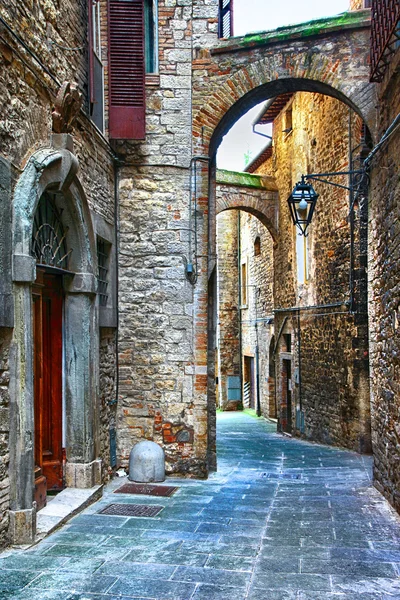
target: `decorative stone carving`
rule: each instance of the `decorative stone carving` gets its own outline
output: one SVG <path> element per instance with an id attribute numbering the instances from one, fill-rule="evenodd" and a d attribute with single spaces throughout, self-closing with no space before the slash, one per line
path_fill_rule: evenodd
<path id="1" fill-rule="evenodd" d="M 64 82 L 60 88 L 56 99 L 54 108 L 52 112 L 52 119 L 53 123 L 52 128 L 54 133 L 69 133 L 72 131 L 75 120 L 81 108 L 83 100 L 82 95 L 78 90 L 78 86 L 74 83 Z"/>

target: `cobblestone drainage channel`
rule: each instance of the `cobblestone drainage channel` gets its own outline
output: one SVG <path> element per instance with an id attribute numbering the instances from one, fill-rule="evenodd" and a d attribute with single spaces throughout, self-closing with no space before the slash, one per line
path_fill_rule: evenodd
<path id="1" fill-rule="evenodd" d="M 113 492 L 116 493 L 131 494 L 140 495 L 144 495 L 162 497 L 170 497 L 180 488 L 171 486 L 161 486 L 145 484 L 130 483 L 126 483 Z"/>
<path id="2" fill-rule="evenodd" d="M 101 510 L 98 514 L 119 516 L 136 517 L 156 517 L 165 506 L 150 505 L 136 504 L 114 504 L 114 503 L 107 506 Z"/>

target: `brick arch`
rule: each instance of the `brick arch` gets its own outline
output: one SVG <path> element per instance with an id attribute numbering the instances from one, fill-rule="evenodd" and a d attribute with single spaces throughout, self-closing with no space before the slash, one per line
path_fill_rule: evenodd
<path id="1" fill-rule="evenodd" d="M 214 155 L 224 135 L 237 120 L 251 108 L 260 103 L 283 93 L 301 91 L 317 92 L 337 98 L 355 110 L 363 119 L 375 138 L 375 113 L 376 85 L 369 82 L 368 60 L 369 42 L 369 28 L 363 23 L 353 31 L 345 30 L 303 39 L 290 39 L 276 43 L 260 44 L 256 47 L 237 47 L 227 44 L 211 51 L 211 62 L 207 81 L 195 81 L 195 105 L 199 108 L 194 112 L 193 131 L 196 146 L 196 153 Z"/>
<path id="2" fill-rule="evenodd" d="M 277 213 L 278 209 L 278 191 L 263 191 L 262 196 L 258 194 L 248 194 L 237 191 L 233 191 L 222 195 L 217 195 L 216 206 L 216 215 L 228 210 L 242 210 L 249 213 L 258 218 L 263 225 L 267 228 L 272 237 L 275 244 L 278 243 Z"/>

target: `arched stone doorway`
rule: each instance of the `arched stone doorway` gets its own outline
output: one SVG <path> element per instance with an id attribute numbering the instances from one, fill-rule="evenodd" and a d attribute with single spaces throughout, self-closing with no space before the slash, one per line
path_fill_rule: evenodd
<path id="1" fill-rule="evenodd" d="M 32 542 L 35 534 L 36 506 L 34 499 L 34 464 L 50 450 L 40 445 L 38 438 L 40 430 L 38 419 L 43 419 L 44 405 L 40 411 L 40 386 L 44 383 L 53 395 L 53 409 L 58 413 L 56 426 L 48 430 L 55 439 L 54 456 L 47 455 L 51 470 L 58 472 L 50 487 L 91 487 L 101 481 L 101 463 L 98 457 L 97 363 L 98 347 L 96 304 L 96 245 L 90 214 L 86 199 L 76 174 L 79 166 L 67 136 L 60 136 L 62 144 L 56 148 L 40 150 L 31 157 L 17 183 L 14 194 L 12 222 L 12 272 L 16 327 L 13 334 L 10 368 L 12 379 L 10 417 L 10 521 L 11 537 L 14 543 Z M 39 355 L 45 369 L 53 368 L 54 380 L 50 380 L 35 362 Z M 51 351 L 44 355 L 39 344 L 51 343 Z M 48 230 L 41 241 L 39 231 Z M 37 382 L 42 374 L 42 383 Z M 47 317 L 47 325 L 42 324 Z"/>

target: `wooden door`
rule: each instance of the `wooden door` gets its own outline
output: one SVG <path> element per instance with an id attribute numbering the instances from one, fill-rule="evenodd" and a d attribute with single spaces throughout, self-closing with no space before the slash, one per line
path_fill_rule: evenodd
<path id="1" fill-rule="evenodd" d="M 35 485 L 37 492 L 37 501 L 43 505 L 43 477 L 48 490 L 59 490 L 63 489 L 62 448 L 62 316 L 63 304 L 62 281 L 60 276 L 49 274 L 44 272 L 38 268 L 38 276 L 33 291 L 34 337 L 34 407 L 35 429 Z"/>

